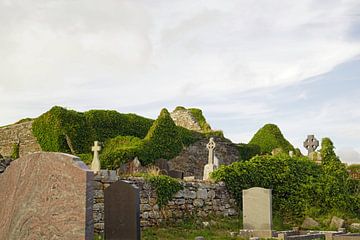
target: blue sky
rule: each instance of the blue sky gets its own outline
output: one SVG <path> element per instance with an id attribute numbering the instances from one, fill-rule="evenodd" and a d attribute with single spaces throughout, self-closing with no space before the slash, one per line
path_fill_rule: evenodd
<path id="1" fill-rule="evenodd" d="M 30 0 L 25 2 L 18 0 L 0 0 L 0 125 L 6 125 L 25 117 L 35 117 L 46 111 L 54 105 L 59 105 L 80 111 L 91 109 L 113 109 L 123 112 L 132 112 L 155 118 L 163 106 L 171 110 L 178 105 L 201 108 L 214 129 L 223 129 L 226 136 L 236 142 L 248 142 L 257 129 L 266 123 L 276 123 L 292 144 L 300 148 L 307 134 L 315 134 L 318 138 L 329 137 L 333 140 L 340 156 L 347 162 L 360 162 L 360 96 L 360 4 L 358 0 L 332 1 L 271 1 L 267 0 L 251 1 L 208 1 L 183 0 L 179 1 L 111 0 L 104 2 L 92 0 L 67 1 L 63 0 Z"/>

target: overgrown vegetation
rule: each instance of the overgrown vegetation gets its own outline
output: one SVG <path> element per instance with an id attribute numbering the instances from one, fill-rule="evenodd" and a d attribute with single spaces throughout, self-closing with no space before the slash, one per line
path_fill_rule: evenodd
<path id="1" fill-rule="evenodd" d="M 223 166 L 212 174 L 214 179 L 225 181 L 228 188 L 233 194 L 241 208 L 242 200 L 242 190 L 254 187 L 262 187 L 272 189 L 273 195 L 273 210 L 282 216 L 285 222 L 298 222 L 302 220 L 305 215 L 316 217 L 323 216 L 332 212 L 340 213 L 351 217 L 360 218 L 360 199 L 359 190 L 354 187 L 354 182 L 350 178 L 345 167 L 338 159 L 333 151 L 333 146 L 329 139 L 324 139 L 322 144 L 323 164 L 319 165 L 305 158 L 297 157 L 290 157 L 286 154 L 282 154 L 274 156 L 267 155 L 263 156 L 256 156 L 248 161 L 237 162 L 227 166 Z"/>
<path id="2" fill-rule="evenodd" d="M 12 149 L 11 158 L 14 159 L 18 159 L 20 155 L 20 147 L 19 143 L 14 143 Z"/>
<path id="3" fill-rule="evenodd" d="M 274 124 L 267 124 L 262 127 L 262 128 L 258 130 L 250 141 L 249 144 L 259 146 L 261 154 L 270 154 L 274 149 L 279 148 L 286 153 L 290 151 L 295 151 L 294 147 L 286 140 L 278 127 Z"/>
<path id="4" fill-rule="evenodd" d="M 188 109 L 193 116 L 199 124 L 202 131 L 204 132 L 208 132 L 212 131 L 210 126 L 207 122 L 203 114 L 201 109 L 194 108 L 190 108 Z"/>
<path id="5" fill-rule="evenodd" d="M 183 189 L 183 186 L 177 180 L 166 175 L 151 176 L 151 175 L 147 177 L 146 176 L 146 180 L 150 182 L 151 186 L 155 189 L 157 196 L 157 203 L 160 209 L 164 206 L 173 198 L 174 194 Z"/>
<path id="6" fill-rule="evenodd" d="M 237 146 L 239 153 L 240 157 L 239 155 L 240 160 L 248 160 L 255 156 L 260 154 L 260 147 L 257 145 L 252 144 L 248 144 L 240 143 L 241 144 L 237 144 Z"/>

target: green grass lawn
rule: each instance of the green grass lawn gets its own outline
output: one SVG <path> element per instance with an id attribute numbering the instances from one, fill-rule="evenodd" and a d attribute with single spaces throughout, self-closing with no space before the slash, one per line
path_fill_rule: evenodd
<path id="1" fill-rule="evenodd" d="M 160 226 L 156 227 L 147 228 L 142 230 L 142 240 L 166 240 L 170 239 L 179 240 L 194 240 L 198 236 L 203 236 L 207 240 L 213 239 L 224 240 L 229 240 L 240 239 L 242 238 L 231 237 L 229 232 L 238 232 L 242 225 L 241 221 L 237 218 L 215 218 L 213 217 L 206 220 L 201 221 L 193 218 L 186 219 L 181 223 L 175 224 L 171 224 L 167 223 Z M 205 221 L 209 222 L 210 226 L 205 227 L 203 223 Z"/>

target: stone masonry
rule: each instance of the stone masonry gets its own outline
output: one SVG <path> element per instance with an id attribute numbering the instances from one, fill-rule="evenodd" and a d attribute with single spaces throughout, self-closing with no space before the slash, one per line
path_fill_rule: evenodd
<path id="1" fill-rule="evenodd" d="M 180 126 L 194 131 L 201 132 L 202 130 L 199 124 L 195 118 L 193 116 L 189 110 L 185 109 L 177 109 L 170 113 L 170 115 L 174 122 L 177 126 Z"/>
<path id="2" fill-rule="evenodd" d="M 209 140 L 207 139 L 203 139 L 187 147 L 176 157 L 168 161 L 170 169 L 184 172 L 184 176 L 194 176 L 198 179 L 203 179 L 203 173 L 204 167 L 208 162 L 208 150 L 206 146 Z M 228 165 L 239 160 L 239 152 L 235 144 L 228 140 L 217 137 L 213 137 L 216 144 L 215 156 L 220 160 L 219 164 Z"/>
<path id="3" fill-rule="evenodd" d="M 13 149 L 13 145 L 19 143 L 19 150 L 20 156 L 24 156 L 24 155 L 36 152 L 41 151 L 41 148 L 36 139 L 32 133 L 32 125 L 33 121 L 30 121 L 22 123 L 3 127 L 0 128 L 0 154 L 4 156 L 10 156 Z"/>
<path id="4" fill-rule="evenodd" d="M 155 191 L 143 178 L 129 178 L 125 180 L 130 181 L 140 188 L 140 217 L 141 227 L 148 227 L 156 225 L 165 220 L 170 221 L 181 221 L 185 215 L 195 214 L 200 217 L 205 217 L 211 214 L 226 216 L 232 216 L 237 214 L 235 201 L 229 194 L 224 183 L 212 183 L 200 181 L 194 181 L 182 182 L 184 189 L 178 192 L 170 202 L 161 210 L 156 203 L 157 199 Z M 108 187 L 112 183 L 119 179 L 114 171 L 101 170 L 100 174 L 96 175 L 94 183 L 94 203 L 93 212 L 95 233 L 101 233 L 104 229 L 104 189 Z"/>

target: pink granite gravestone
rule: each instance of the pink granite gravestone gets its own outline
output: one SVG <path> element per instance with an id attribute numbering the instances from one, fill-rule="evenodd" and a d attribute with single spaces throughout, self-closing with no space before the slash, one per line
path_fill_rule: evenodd
<path id="1" fill-rule="evenodd" d="M 93 238 L 93 222 L 92 215 L 93 193 L 92 186 L 93 174 L 79 158 L 71 155 L 60 153 L 47 153 L 36 153 L 22 157 L 12 162 L 11 164 L 0 177 L 0 239 L 14 240 L 23 239 L 65 239 L 80 240 Z"/>

